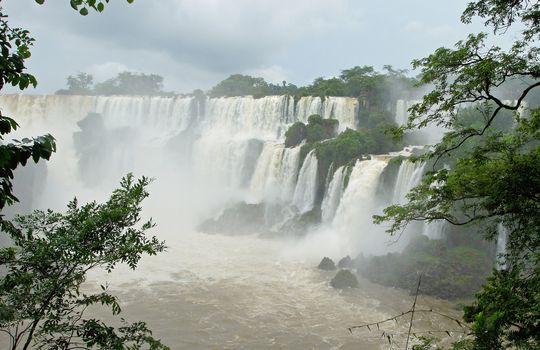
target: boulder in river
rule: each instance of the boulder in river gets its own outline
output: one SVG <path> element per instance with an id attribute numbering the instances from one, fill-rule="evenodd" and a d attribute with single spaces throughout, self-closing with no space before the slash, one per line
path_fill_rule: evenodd
<path id="1" fill-rule="evenodd" d="M 353 266 L 353 262 L 350 256 L 347 256 L 343 258 L 338 262 L 338 267 L 341 268 L 352 268 Z"/>
<path id="2" fill-rule="evenodd" d="M 356 277 L 353 273 L 348 270 L 341 269 L 336 275 L 330 282 L 331 286 L 337 289 L 356 288 L 358 287 L 358 281 Z"/>
<path id="3" fill-rule="evenodd" d="M 328 271 L 332 271 L 336 269 L 335 262 L 334 264 L 333 260 L 327 257 L 324 257 L 318 266 L 318 268 L 324 270 Z"/>

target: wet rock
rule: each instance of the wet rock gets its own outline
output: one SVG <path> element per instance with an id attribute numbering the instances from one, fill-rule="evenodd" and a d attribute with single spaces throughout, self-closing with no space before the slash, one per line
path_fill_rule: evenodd
<path id="1" fill-rule="evenodd" d="M 324 270 L 328 271 L 332 271 L 336 269 L 335 263 L 330 258 L 326 257 L 324 257 L 318 266 L 318 268 Z"/>
<path id="2" fill-rule="evenodd" d="M 352 268 L 353 266 L 353 262 L 350 256 L 347 256 L 343 258 L 338 262 L 338 267 L 341 268 Z"/>
<path id="3" fill-rule="evenodd" d="M 343 270 L 342 268 L 330 282 L 331 286 L 337 289 L 356 288 L 358 287 L 358 281 L 356 277 L 353 273 L 348 270 Z"/>

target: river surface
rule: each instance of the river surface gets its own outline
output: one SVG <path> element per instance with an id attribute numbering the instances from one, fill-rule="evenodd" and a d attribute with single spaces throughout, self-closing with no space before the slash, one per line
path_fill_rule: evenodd
<path id="1" fill-rule="evenodd" d="M 195 233 L 183 233 L 168 242 L 170 246 L 167 252 L 144 260 L 136 272 L 122 267 L 106 278 L 111 289 L 122 301 L 124 317 L 131 321 L 146 320 L 156 335 L 173 349 L 389 349 L 387 338 L 381 338 L 382 331 L 362 329 L 349 332 L 348 327 L 382 320 L 410 309 L 413 298 L 404 292 L 376 285 L 360 278 L 360 288 L 338 291 L 328 285 L 335 272 L 320 271 L 310 263 L 290 253 L 291 242 L 263 239 L 248 236 L 236 237 Z M 428 330 L 459 329 L 456 325 L 432 314 L 418 316 L 413 331 L 420 332 Z M 432 308 L 459 317 L 459 312 L 450 303 L 421 296 L 418 308 Z M 405 318 L 398 323 L 390 322 L 380 327 L 396 334 L 394 349 L 403 348 L 408 322 Z M 103 281 L 102 273 L 94 273 L 89 277 L 88 288 L 98 287 Z M 107 316 L 99 311 L 99 316 Z"/>

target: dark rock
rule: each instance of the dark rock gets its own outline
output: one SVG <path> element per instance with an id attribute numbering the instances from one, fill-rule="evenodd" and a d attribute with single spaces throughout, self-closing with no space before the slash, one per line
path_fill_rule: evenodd
<path id="1" fill-rule="evenodd" d="M 202 232 L 210 234 L 242 235 L 246 235 L 265 232 L 265 217 L 264 219 L 265 208 L 264 204 L 249 204 L 244 202 L 240 202 L 228 208 L 216 219 L 208 219 L 198 226 L 198 229 Z"/>
<path id="2" fill-rule="evenodd" d="M 330 282 L 331 286 L 337 289 L 353 288 L 357 288 L 358 286 L 358 281 L 356 277 L 353 273 L 348 270 L 343 270 L 342 268 Z"/>
<path id="3" fill-rule="evenodd" d="M 338 267 L 341 268 L 352 268 L 353 266 L 353 262 L 350 256 L 347 256 L 343 258 L 338 262 Z"/>
<path id="4" fill-rule="evenodd" d="M 323 270 L 332 271 L 336 269 L 335 263 L 329 258 L 328 257 L 324 257 L 318 266 L 318 268 Z"/>

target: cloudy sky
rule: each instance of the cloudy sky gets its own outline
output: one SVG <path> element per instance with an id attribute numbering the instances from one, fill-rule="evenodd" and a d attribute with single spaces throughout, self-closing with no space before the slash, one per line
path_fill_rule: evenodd
<path id="1" fill-rule="evenodd" d="M 30 93 L 51 93 L 65 86 L 65 77 L 82 71 L 93 74 L 96 81 L 102 81 L 124 70 L 159 74 L 165 77 L 166 89 L 181 92 L 189 92 L 196 88 L 207 89 L 230 74 L 239 73 L 261 76 L 272 82 L 288 81 L 300 85 L 307 84 L 317 77 L 338 75 L 341 70 L 358 65 L 371 65 L 378 68 L 388 63 L 398 68 L 409 68 L 411 59 L 425 56 L 440 46 L 449 46 L 469 33 L 481 29 L 480 25 L 465 26 L 458 21 L 467 0 L 388 0 L 384 1 L 356 0 L 137 0 L 130 6 L 125 0 L 113 0 L 102 14 L 92 13 L 84 18 L 70 8 L 68 0 L 47 0 L 44 6 L 37 5 L 34 0 L 3 0 L 3 6 L 12 24 L 29 29 L 36 40 L 33 55 L 28 65 L 39 81 L 39 87 Z"/>

